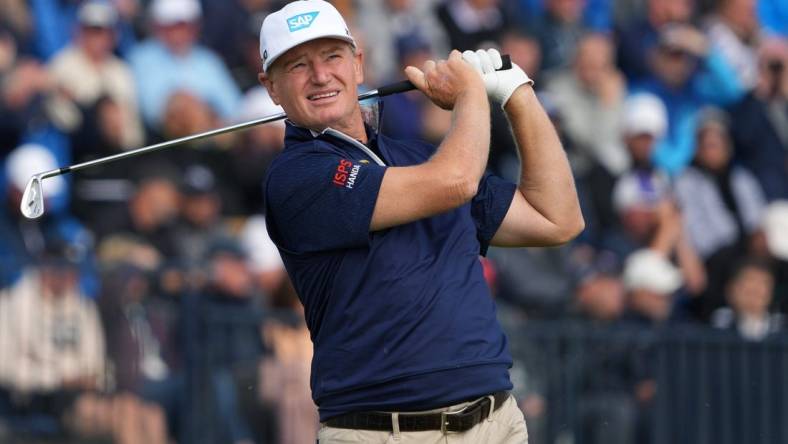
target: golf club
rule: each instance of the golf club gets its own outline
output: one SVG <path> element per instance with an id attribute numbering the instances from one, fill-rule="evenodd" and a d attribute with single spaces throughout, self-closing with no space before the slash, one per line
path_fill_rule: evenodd
<path id="1" fill-rule="evenodd" d="M 273 115 L 180 138 L 155 144 L 97 159 L 36 174 L 30 178 L 25 188 L 20 206 L 21 213 L 28 219 L 34 219 L 40 217 L 44 212 L 43 180 L 49 178 L 99 165 L 179 145 L 213 136 L 246 129 L 254 126 L 287 118 L 285 112 Z M 415 89 L 414 85 L 408 80 L 390 84 L 358 95 L 358 101 L 376 97 L 382 97 Z M 503 64 L 500 70 L 507 70 L 512 68 L 510 57 L 506 55 L 502 55 Z"/>

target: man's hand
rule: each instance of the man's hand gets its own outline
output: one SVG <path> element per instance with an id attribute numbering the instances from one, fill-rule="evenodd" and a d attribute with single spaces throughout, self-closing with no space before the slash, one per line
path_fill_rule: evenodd
<path id="1" fill-rule="evenodd" d="M 472 51 L 468 50 L 463 52 L 462 58 L 476 70 L 482 76 L 487 93 L 489 98 L 505 106 L 511 96 L 518 87 L 524 84 L 533 84 L 533 82 L 525 72 L 516 64 L 512 62 L 512 68 L 507 70 L 497 71 L 503 66 L 502 58 L 498 50 L 493 49 Z"/>
<path id="2" fill-rule="evenodd" d="M 405 73 L 409 80 L 434 103 L 443 109 L 452 110 L 459 99 L 466 94 L 473 94 L 480 91 L 484 88 L 481 77 L 468 64 L 464 62 L 461 54 L 456 50 L 452 50 L 448 60 L 441 60 L 437 62 L 430 60 L 425 63 L 422 71 L 410 65 L 405 69 Z"/>

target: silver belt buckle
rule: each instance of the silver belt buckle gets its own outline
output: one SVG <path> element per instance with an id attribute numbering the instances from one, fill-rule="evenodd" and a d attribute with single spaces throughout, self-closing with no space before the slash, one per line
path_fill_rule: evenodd
<path id="1" fill-rule="evenodd" d="M 441 412 L 441 432 L 443 436 L 449 433 L 460 433 L 458 432 L 452 432 L 447 430 L 448 422 L 448 418 L 451 416 L 460 414 L 464 413 L 467 409 L 476 403 L 470 403 L 459 410 L 452 412 Z"/>

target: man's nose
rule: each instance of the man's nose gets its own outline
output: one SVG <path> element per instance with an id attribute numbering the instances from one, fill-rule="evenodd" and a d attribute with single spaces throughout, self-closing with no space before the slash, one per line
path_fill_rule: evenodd
<path id="1" fill-rule="evenodd" d="M 312 63 L 311 77 L 313 82 L 317 84 L 324 84 L 329 82 L 331 78 L 329 67 L 325 64 L 320 61 Z"/>

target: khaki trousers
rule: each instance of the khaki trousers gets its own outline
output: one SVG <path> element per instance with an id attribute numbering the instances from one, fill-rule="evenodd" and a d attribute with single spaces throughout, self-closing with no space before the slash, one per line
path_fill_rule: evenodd
<path id="1" fill-rule="evenodd" d="M 528 444 L 528 435 L 524 417 L 513 397 L 510 396 L 499 409 L 495 411 L 489 420 L 485 419 L 468 431 L 461 433 L 448 433 L 444 436 L 439 430 L 433 431 L 411 432 L 385 432 L 335 428 L 322 425 L 318 433 L 318 444 L 475 444 Z M 446 408 L 428 412 L 455 411 L 460 409 L 469 403 L 464 403 Z"/>

